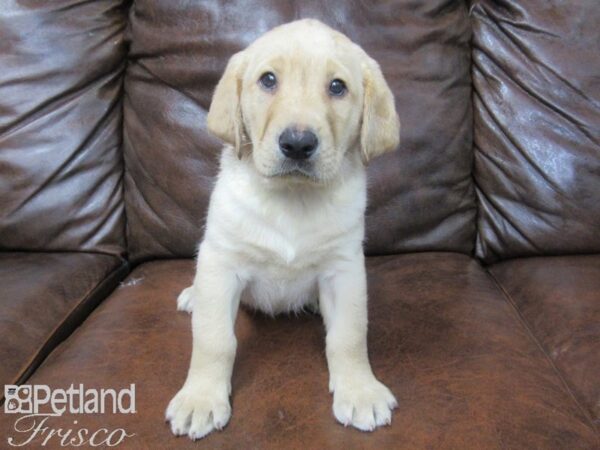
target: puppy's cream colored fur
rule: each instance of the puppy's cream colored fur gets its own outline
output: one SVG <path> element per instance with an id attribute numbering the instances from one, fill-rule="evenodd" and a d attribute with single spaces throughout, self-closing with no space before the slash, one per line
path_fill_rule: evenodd
<path id="1" fill-rule="evenodd" d="M 193 349 L 187 380 L 168 406 L 166 414 L 173 432 L 196 439 L 225 426 L 230 417 L 231 376 L 236 349 L 234 323 L 240 300 L 269 313 L 288 312 L 317 302 L 327 330 L 326 353 L 330 375 L 329 388 L 333 395 L 333 413 L 339 422 L 367 431 L 390 422 L 396 398 L 372 373 L 367 354 L 367 287 L 362 246 L 366 200 L 365 163 L 373 157 L 396 148 L 399 137 L 399 124 L 392 95 L 376 62 L 343 35 L 314 20 L 302 20 L 274 28 L 231 59 L 215 91 L 207 120 L 209 130 L 229 144 L 223 150 L 219 176 L 210 201 L 205 235 L 199 249 L 197 271 L 193 285 L 182 292 L 178 300 L 179 309 L 192 311 Z M 288 162 L 278 147 L 278 137 L 287 126 L 312 129 L 320 142 L 305 171 L 286 170 Z M 343 96 L 332 96 L 327 89 L 332 79 L 343 79 L 348 91 Z M 266 71 L 277 75 L 277 87 L 268 91 L 257 81 Z"/>

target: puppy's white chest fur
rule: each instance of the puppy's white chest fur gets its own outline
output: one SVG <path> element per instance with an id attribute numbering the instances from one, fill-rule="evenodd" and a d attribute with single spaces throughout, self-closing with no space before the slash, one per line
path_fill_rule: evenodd
<path id="1" fill-rule="evenodd" d="M 319 277 L 326 274 L 332 262 L 361 246 L 364 227 L 364 211 L 366 200 L 366 187 L 364 170 L 359 161 L 348 161 L 340 174 L 341 178 L 331 185 L 319 187 L 293 181 L 269 180 L 257 174 L 248 166 L 251 162 L 238 160 L 230 149 L 225 149 L 221 161 L 221 171 L 211 199 L 204 242 L 216 248 L 236 265 L 236 271 L 243 280 L 246 287 L 241 300 L 269 313 L 275 313 L 300 309 L 308 303 L 316 303 Z"/>

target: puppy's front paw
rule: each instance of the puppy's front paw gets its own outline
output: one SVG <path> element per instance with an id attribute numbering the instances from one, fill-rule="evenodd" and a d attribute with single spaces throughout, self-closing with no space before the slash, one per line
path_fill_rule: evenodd
<path id="1" fill-rule="evenodd" d="M 177 310 L 181 311 L 192 312 L 193 303 L 192 292 L 192 285 L 181 292 L 177 299 Z"/>
<path id="2" fill-rule="evenodd" d="M 345 426 L 350 425 L 362 431 L 373 431 L 376 427 L 391 424 L 391 411 L 398 406 L 394 396 L 388 388 L 372 376 L 364 380 L 347 378 L 337 381 L 332 387 L 334 394 L 333 411 L 337 420 Z"/>
<path id="3" fill-rule="evenodd" d="M 170 423 L 173 434 L 178 435 L 187 435 L 193 440 L 200 439 L 216 429 L 220 430 L 228 423 L 231 413 L 228 389 L 226 385 L 221 386 L 208 383 L 195 384 L 191 383 L 186 383 L 170 402 L 166 411 L 166 420 Z"/>

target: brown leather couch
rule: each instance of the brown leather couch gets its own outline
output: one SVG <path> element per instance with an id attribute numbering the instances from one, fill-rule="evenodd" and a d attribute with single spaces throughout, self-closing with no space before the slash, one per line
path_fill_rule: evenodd
<path id="1" fill-rule="evenodd" d="M 49 428 L 125 429 L 131 435 L 118 448 L 501 449 L 599 449 L 600 420 L 600 10 L 597 0 L 407 1 L 235 0 L 231 1 L 121 0 L 1 2 L 0 30 L 0 383 L 121 388 L 136 384 L 136 414 L 63 415 L 48 421 Z M 220 142 L 206 132 L 205 117 L 212 93 L 229 57 L 272 26 L 301 17 L 316 17 L 348 34 L 378 60 L 394 92 L 403 128 L 399 150 L 373 161 L 368 170 L 370 187 L 366 244 L 370 302 L 369 346 L 373 369 L 400 400 L 391 426 L 369 434 L 339 426 L 331 415 L 321 318 L 309 314 L 275 319 L 242 310 L 237 323 L 238 351 L 233 379 L 233 416 L 227 428 L 196 443 L 172 436 L 164 420 L 164 408 L 185 379 L 191 348 L 190 318 L 175 309 L 175 298 L 192 280 L 194 255 L 216 170 Z M 8 448 L 7 437 L 26 438 L 14 430 L 15 414 L 0 414 L 0 448 Z M 24 448 L 41 446 L 45 437 L 41 434 Z M 44 448 L 59 448 L 54 437 Z"/>

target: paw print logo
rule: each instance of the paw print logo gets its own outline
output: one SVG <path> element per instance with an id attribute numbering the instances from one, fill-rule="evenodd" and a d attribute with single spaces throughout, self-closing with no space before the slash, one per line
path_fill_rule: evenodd
<path id="1" fill-rule="evenodd" d="M 32 403 L 31 399 L 32 395 L 32 388 L 28 385 L 19 386 L 13 385 L 5 385 L 5 390 L 4 394 L 5 398 L 5 413 L 32 413 Z"/>

